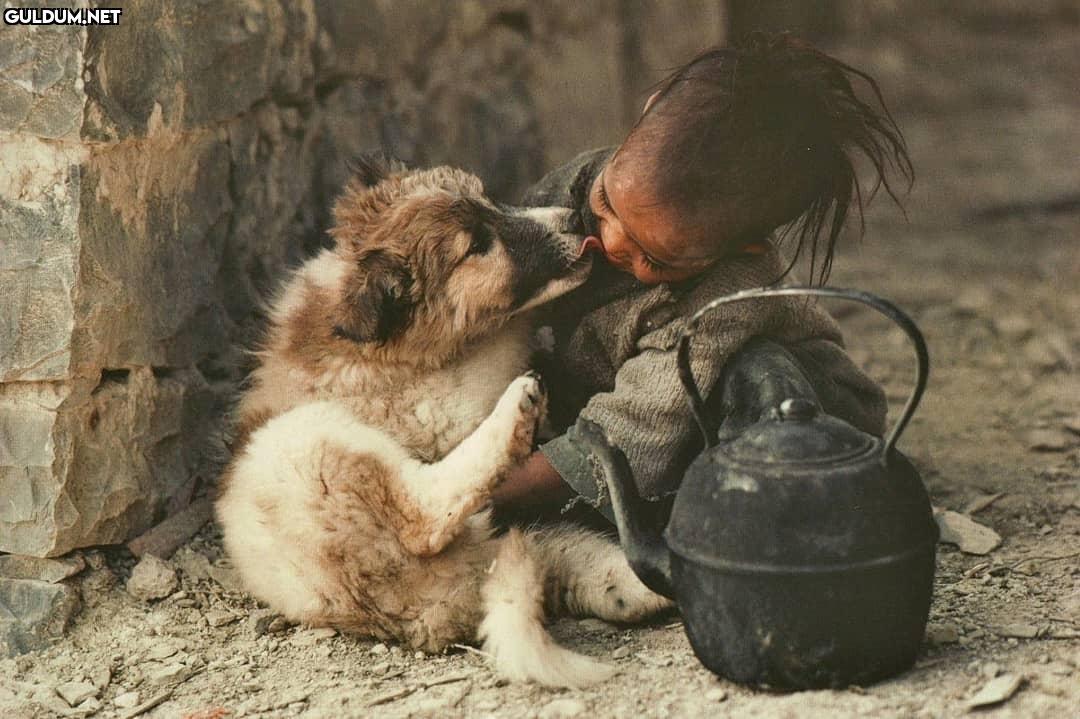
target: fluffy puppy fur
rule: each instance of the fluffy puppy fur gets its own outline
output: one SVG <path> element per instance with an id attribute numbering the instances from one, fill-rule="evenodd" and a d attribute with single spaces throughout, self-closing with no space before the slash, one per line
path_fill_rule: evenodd
<path id="1" fill-rule="evenodd" d="M 334 245 L 298 268 L 273 304 L 265 346 L 239 406 L 236 442 L 216 507 L 227 550 L 251 593 L 291 619 L 400 642 L 428 652 L 480 638 L 502 676 L 557 686 L 581 686 L 609 676 L 609 667 L 555 645 L 542 625 L 545 615 L 562 612 L 635 622 L 669 604 L 638 582 L 617 545 L 596 534 L 568 526 L 495 537 L 485 508 L 490 491 L 512 466 L 529 454 L 545 402 L 539 378 L 527 372 L 530 327 L 522 312 L 582 284 L 589 264 L 576 258 L 579 238 L 561 232 L 570 211 L 505 209 L 485 198 L 478 178 L 450 168 L 416 171 L 364 165 L 335 207 Z"/>

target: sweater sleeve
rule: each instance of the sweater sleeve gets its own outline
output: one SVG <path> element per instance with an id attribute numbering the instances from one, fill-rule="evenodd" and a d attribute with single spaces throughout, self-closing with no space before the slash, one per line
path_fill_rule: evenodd
<path id="1" fill-rule="evenodd" d="M 643 337 L 639 343 L 639 353 L 627 360 L 617 372 L 613 389 L 593 396 L 579 416 L 602 426 L 614 444 L 622 449 L 634 474 L 635 481 L 642 496 L 654 498 L 677 489 L 684 469 L 704 444 L 690 410 L 686 392 L 679 379 L 676 362 L 677 343 L 685 322 L 679 320 L 657 332 Z M 718 329 L 707 342 L 692 342 L 690 348 L 690 364 L 701 395 L 708 396 L 718 381 L 725 364 L 746 341 L 764 328 L 756 317 L 741 316 L 739 322 Z"/>

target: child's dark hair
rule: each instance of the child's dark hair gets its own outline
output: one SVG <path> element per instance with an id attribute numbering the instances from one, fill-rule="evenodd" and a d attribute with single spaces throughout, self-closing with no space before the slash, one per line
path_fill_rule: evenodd
<path id="1" fill-rule="evenodd" d="M 742 236 L 727 240 L 739 244 L 759 238 L 784 225 L 797 242 L 791 266 L 808 244 L 811 277 L 821 256 L 820 281 L 825 282 L 831 268 L 835 246 L 853 199 L 863 228 L 863 200 L 853 164 L 854 155 L 863 154 L 878 175 L 874 191 L 883 185 L 893 201 L 898 201 L 888 171 L 896 171 L 910 187 L 914 175 L 902 135 L 889 112 L 874 79 L 786 34 L 768 36 L 760 33 L 733 47 L 707 50 L 660 82 L 651 106 L 630 133 L 623 149 L 639 142 L 648 143 L 650 156 L 657 159 L 649 169 L 658 201 L 708 222 L 711 208 L 733 207 L 752 224 Z M 872 90 L 876 106 L 858 98 L 851 81 L 862 81 Z"/>

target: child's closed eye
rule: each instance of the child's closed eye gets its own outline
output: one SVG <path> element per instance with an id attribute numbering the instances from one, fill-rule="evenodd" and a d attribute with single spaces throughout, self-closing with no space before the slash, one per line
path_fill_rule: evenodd
<path id="1" fill-rule="evenodd" d="M 606 190 L 602 182 L 598 184 L 597 196 L 601 209 L 606 212 L 614 214 L 607 196 Z"/>
<path id="2" fill-rule="evenodd" d="M 641 257 L 643 262 L 648 269 L 655 272 L 659 272 L 668 268 L 646 254 L 642 254 Z"/>

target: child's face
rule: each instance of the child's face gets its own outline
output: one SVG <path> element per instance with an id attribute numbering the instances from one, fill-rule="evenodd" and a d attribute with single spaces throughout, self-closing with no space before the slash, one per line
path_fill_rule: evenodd
<path id="1" fill-rule="evenodd" d="M 636 168 L 632 157 L 619 152 L 598 176 L 589 194 L 590 207 L 598 220 L 600 241 L 607 261 L 622 270 L 632 274 L 642 283 L 653 284 L 683 280 L 702 272 L 718 259 L 715 249 L 724 246 L 717 238 L 708 238 L 682 220 L 673 208 L 656 203 L 641 171 Z"/>

